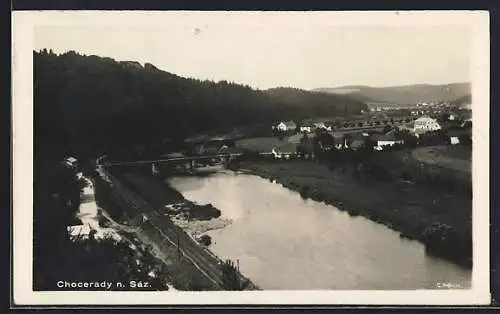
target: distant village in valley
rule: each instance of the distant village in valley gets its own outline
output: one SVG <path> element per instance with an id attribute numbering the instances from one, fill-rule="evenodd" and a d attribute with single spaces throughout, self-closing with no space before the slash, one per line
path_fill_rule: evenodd
<path id="1" fill-rule="evenodd" d="M 180 158 L 195 155 L 240 154 L 244 152 L 257 152 L 271 155 L 277 158 L 312 158 L 315 152 L 327 152 L 331 150 L 358 150 L 367 146 L 376 151 L 392 150 L 403 147 L 414 148 L 418 146 L 447 145 L 463 144 L 469 146 L 472 142 L 472 112 L 470 100 L 457 104 L 451 101 L 430 101 L 407 105 L 372 103 L 367 103 L 368 110 L 363 110 L 358 114 L 296 120 L 277 121 L 269 126 L 263 124 L 237 128 L 227 133 L 200 134 L 194 137 L 186 138 L 183 150 L 161 154 L 165 158 Z M 157 143 L 159 150 L 155 153 L 160 154 L 172 142 L 169 138 Z M 143 154 L 142 148 L 138 147 L 134 150 L 137 155 Z"/>
<path id="2" fill-rule="evenodd" d="M 422 102 L 414 105 L 371 105 L 369 111 L 349 118 L 334 118 L 310 119 L 299 121 L 280 121 L 271 127 L 275 135 L 283 140 L 286 136 L 291 141 L 297 142 L 297 138 L 301 137 L 298 143 L 302 144 L 301 148 L 306 150 L 311 149 L 311 145 L 307 145 L 308 141 L 317 135 L 327 133 L 333 136 L 334 144 L 332 148 L 339 149 L 358 149 L 367 141 L 371 141 L 373 148 L 379 151 L 395 146 L 416 145 L 431 137 L 438 138 L 439 143 L 455 145 L 465 141 L 472 141 L 472 115 L 471 104 L 454 105 L 450 102 Z M 274 151 L 278 151 L 278 147 L 274 147 Z M 330 149 L 326 145 L 324 149 Z"/>

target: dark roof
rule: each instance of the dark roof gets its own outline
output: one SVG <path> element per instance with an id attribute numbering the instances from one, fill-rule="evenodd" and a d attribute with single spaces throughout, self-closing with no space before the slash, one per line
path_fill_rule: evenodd
<path id="1" fill-rule="evenodd" d="M 283 123 L 288 127 L 296 127 L 296 123 L 293 121 L 284 121 Z"/>

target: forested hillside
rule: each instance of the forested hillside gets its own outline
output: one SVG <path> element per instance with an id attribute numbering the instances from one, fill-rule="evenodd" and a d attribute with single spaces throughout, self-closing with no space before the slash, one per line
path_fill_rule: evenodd
<path id="1" fill-rule="evenodd" d="M 244 125 L 272 123 L 278 120 L 355 113 L 366 108 L 365 104 L 342 96 L 322 94 L 300 91 L 294 97 L 255 90 L 249 87 L 224 81 L 216 82 L 184 78 L 158 69 L 151 64 L 140 65 L 136 62 L 119 62 L 109 58 L 82 55 L 72 51 L 59 55 L 44 50 L 34 53 L 35 144 L 38 148 L 44 145 L 72 148 L 87 152 L 96 150 L 105 151 L 111 147 L 125 146 L 135 142 L 160 138 L 182 137 L 212 130 L 221 131 Z"/>

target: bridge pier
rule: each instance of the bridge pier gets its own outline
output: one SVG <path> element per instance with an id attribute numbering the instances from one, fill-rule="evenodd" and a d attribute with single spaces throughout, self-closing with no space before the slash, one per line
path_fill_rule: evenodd
<path id="1" fill-rule="evenodd" d="M 190 162 L 189 160 L 188 167 L 188 173 L 193 174 L 194 174 L 196 168 L 195 163 L 194 159 L 193 161 L 192 159 Z"/>

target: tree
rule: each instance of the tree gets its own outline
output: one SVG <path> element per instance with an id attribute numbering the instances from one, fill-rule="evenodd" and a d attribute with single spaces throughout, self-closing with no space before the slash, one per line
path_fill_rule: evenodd
<path id="1" fill-rule="evenodd" d="M 392 130 L 392 127 L 389 125 L 385 125 L 383 129 L 383 133 L 387 133 Z"/>
<path id="2" fill-rule="evenodd" d="M 460 135 L 459 138 L 459 143 L 464 146 L 469 147 L 473 146 L 472 145 L 472 140 L 470 136 L 466 135 Z"/>
<path id="3" fill-rule="evenodd" d="M 350 147 L 352 145 L 353 141 L 353 139 L 351 135 L 349 134 L 345 134 L 342 139 L 342 143 L 346 145 L 344 146 Z"/>
<path id="4" fill-rule="evenodd" d="M 417 146 L 418 140 L 418 139 L 416 136 L 409 132 L 410 131 L 405 129 L 403 130 L 398 130 L 396 133 L 396 137 L 401 140 L 403 140 L 405 148 L 406 147 L 413 148 Z"/>
<path id="5" fill-rule="evenodd" d="M 45 49 L 34 53 L 35 145 L 58 145 L 62 147 L 100 153 L 111 148 L 128 147 L 133 143 L 148 143 L 161 138 L 185 137 L 213 130 L 224 133 L 237 126 L 260 124 L 269 126 L 275 121 L 298 120 L 306 116 L 315 117 L 339 113 L 347 107 L 347 112 L 357 112 L 367 106 L 355 100 L 347 100 L 339 96 L 293 89 L 277 89 L 265 91 L 254 90 L 247 86 L 224 81 L 216 82 L 187 79 L 157 69 L 151 66 L 145 67 L 118 62 L 112 59 L 93 56 L 83 56 L 73 51 L 59 55 L 51 55 Z"/>
<path id="6" fill-rule="evenodd" d="M 220 267 L 222 275 L 223 287 L 226 290 L 244 290 L 248 286 L 249 282 L 245 280 L 243 281 L 237 269 L 234 264 L 234 262 L 228 259 L 220 263 Z"/>
<path id="7" fill-rule="evenodd" d="M 445 113 L 441 113 L 437 119 L 437 121 L 441 124 L 442 124 L 448 121 L 450 117 L 450 113 L 446 112 Z"/>

